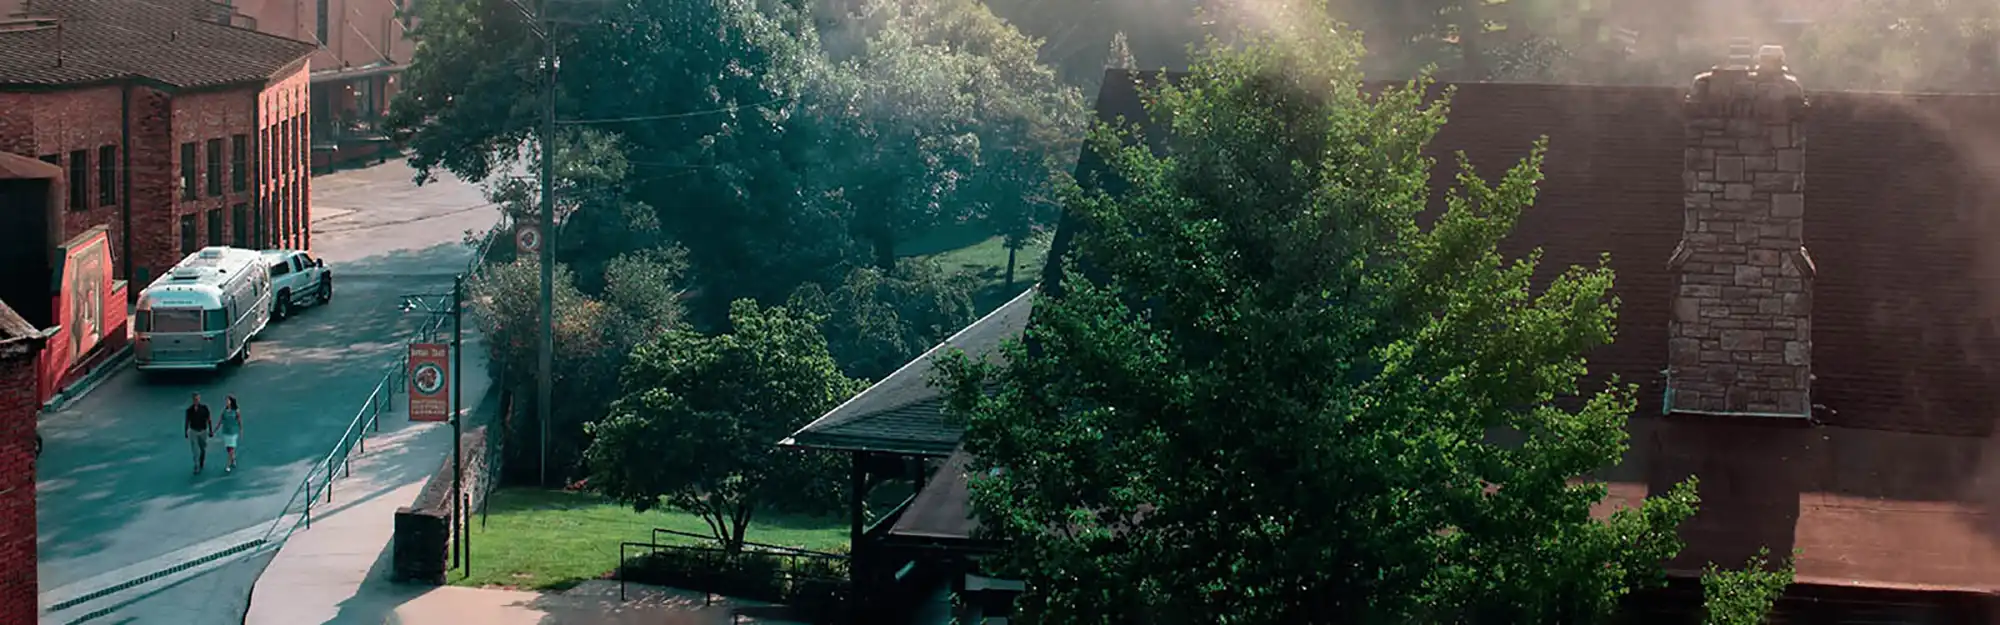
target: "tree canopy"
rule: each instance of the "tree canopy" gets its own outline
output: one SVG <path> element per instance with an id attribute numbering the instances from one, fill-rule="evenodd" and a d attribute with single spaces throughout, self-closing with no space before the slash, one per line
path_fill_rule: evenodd
<path id="1" fill-rule="evenodd" d="M 1225 623 L 1590 622 L 1608 615 L 1625 592 L 1658 579 L 1661 564 L 1680 549 L 1675 530 L 1695 509 L 1692 480 L 1605 519 L 1591 515 L 1607 490 L 1588 476 L 1619 461 L 1634 400 L 1627 384 L 1585 385 L 1586 354 L 1612 340 L 1616 306 L 1609 267 L 1572 267 L 1546 285 L 1531 284 L 1538 257 L 1504 258 L 1496 247 L 1535 198 L 1542 148 L 1489 183 L 1462 162 L 1444 215 L 1420 228 L 1432 165 L 1421 151 L 1445 119 L 1445 103 L 1424 101 L 1423 81 L 1373 95 L 1361 89 L 1359 40 L 1315 9 L 1282 15 L 1232 48 L 1210 44 L 1184 81 L 1147 89 L 1152 131 L 1107 125 L 1094 131 L 1091 144 L 1110 169 L 1091 189 L 1073 187 L 1067 205 L 1079 224 L 1060 290 L 1037 304 L 1035 322 L 1001 365 L 978 364 L 959 354 L 943 362 L 955 412 L 967 421 L 966 449 L 975 455 L 973 501 L 983 529 L 1009 545 L 995 567 L 1028 582 L 1016 612 L 1034 623 Z M 1143 131 L 1164 147 L 1160 154 L 1139 146 Z"/>
<path id="2" fill-rule="evenodd" d="M 841 375 L 811 317 L 740 300 L 731 306 L 732 333 L 711 336 L 687 331 L 670 332 L 638 348 L 623 372 L 626 392 L 603 421 L 591 426 L 594 440 L 586 454 L 591 486 L 642 511 L 665 504 L 703 517 L 725 548 L 741 548 L 746 528 L 760 506 L 775 504 L 778 497 L 803 492 L 835 493 L 840 491 L 839 471 L 828 470 L 829 455 L 775 448 L 772 444 L 861 390 L 861 382 Z"/>

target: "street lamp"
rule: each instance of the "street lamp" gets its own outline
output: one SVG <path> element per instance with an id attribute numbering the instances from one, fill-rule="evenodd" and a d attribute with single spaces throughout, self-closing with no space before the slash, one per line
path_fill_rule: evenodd
<path id="1" fill-rule="evenodd" d="M 455 275 L 453 290 L 448 294 L 405 294 L 399 309 L 404 312 L 421 311 L 433 316 L 450 315 L 453 332 L 451 343 L 452 360 L 450 381 L 451 387 L 451 414 L 450 423 L 453 435 L 453 450 L 452 531 L 458 537 L 453 542 L 453 568 L 466 564 L 462 572 L 469 572 L 469 514 L 464 510 L 466 502 L 463 487 L 463 448 L 461 419 L 463 411 L 461 392 L 462 386 L 462 331 L 464 274 Z"/>

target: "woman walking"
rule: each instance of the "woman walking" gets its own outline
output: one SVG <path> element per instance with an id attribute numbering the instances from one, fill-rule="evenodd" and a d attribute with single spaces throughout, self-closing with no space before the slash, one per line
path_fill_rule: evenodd
<path id="1" fill-rule="evenodd" d="M 232 472 L 237 460 L 237 452 L 238 440 L 241 429 L 241 417 L 236 398 L 230 394 L 226 399 L 217 430 L 218 436 L 222 441 L 228 456 L 228 463 L 225 468 L 225 472 Z"/>

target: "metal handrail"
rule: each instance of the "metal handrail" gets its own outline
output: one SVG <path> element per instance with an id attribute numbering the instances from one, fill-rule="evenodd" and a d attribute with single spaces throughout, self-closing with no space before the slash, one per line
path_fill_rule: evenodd
<path id="1" fill-rule="evenodd" d="M 301 526 L 310 528 L 312 506 L 323 494 L 328 502 L 332 502 L 332 484 L 337 469 L 343 476 L 351 474 L 351 455 L 356 448 L 365 453 L 365 439 L 369 431 L 379 432 L 379 415 L 385 408 L 393 410 L 391 406 L 404 374 L 404 355 L 397 355 L 355 415 L 347 429 L 326 456 L 308 471 L 260 540 L 261 544 L 272 544 L 274 540 L 281 540 Z M 467 268 L 468 275 L 477 275 L 505 223 L 489 230 L 475 250 Z M 418 335 L 426 340 L 433 339 L 448 319 L 440 315 L 432 318 L 419 328 Z M 292 524 L 286 527 L 283 522 L 303 499 L 303 504 Z M 318 488 L 314 487 L 315 477 L 323 477 Z"/>
<path id="2" fill-rule="evenodd" d="M 284 538 L 301 525 L 310 527 L 312 505 L 324 494 L 328 502 L 332 501 L 332 482 L 336 477 L 336 470 L 343 475 L 351 475 L 351 454 L 357 447 L 365 453 L 365 437 L 369 431 L 379 431 L 379 415 L 392 402 L 400 368 L 393 365 L 378 381 L 344 432 L 325 458 L 315 463 L 267 529 L 262 541 L 267 544 Z M 302 501 L 303 506 L 298 517 L 287 527 L 283 521 L 291 515 L 294 506 Z M 322 477 L 319 488 L 314 487 L 315 477 Z"/>

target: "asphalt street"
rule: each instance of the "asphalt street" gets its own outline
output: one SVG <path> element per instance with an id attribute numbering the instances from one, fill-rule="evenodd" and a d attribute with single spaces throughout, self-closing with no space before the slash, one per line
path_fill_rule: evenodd
<path id="1" fill-rule="evenodd" d="M 42 593 L 151 562 L 268 523 L 283 510 L 312 466 L 326 456 L 383 375 L 395 362 L 424 315 L 399 311 L 402 293 L 449 292 L 453 274 L 463 270 L 472 252 L 463 242 L 467 231 L 489 227 L 499 216 L 476 187 L 450 179 L 415 187 L 408 166 L 395 162 L 313 179 L 313 249 L 335 271 L 334 301 L 273 324 L 254 345 L 250 362 L 208 375 L 152 376 L 128 369 L 113 375 L 86 396 L 41 419 L 45 448 L 38 466 L 39 575 Z M 225 395 L 237 396 L 244 418 L 240 464 L 234 473 L 223 473 L 220 446 L 211 445 L 207 471 L 197 476 L 181 428 L 182 410 L 196 392 L 218 412 Z M 162 602 L 193 593 L 208 602 L 245 603 L 249 586 L 267 558 L 251 558 L 209 574 L 207 584 L 243 586 L 242 593 L 170 590 L 160 594 Z M 102 622 L 154 622 L 137 609 L 105 618 Z M 407 425 L 401 406 L 385 418 L 384 430 Z"/>

